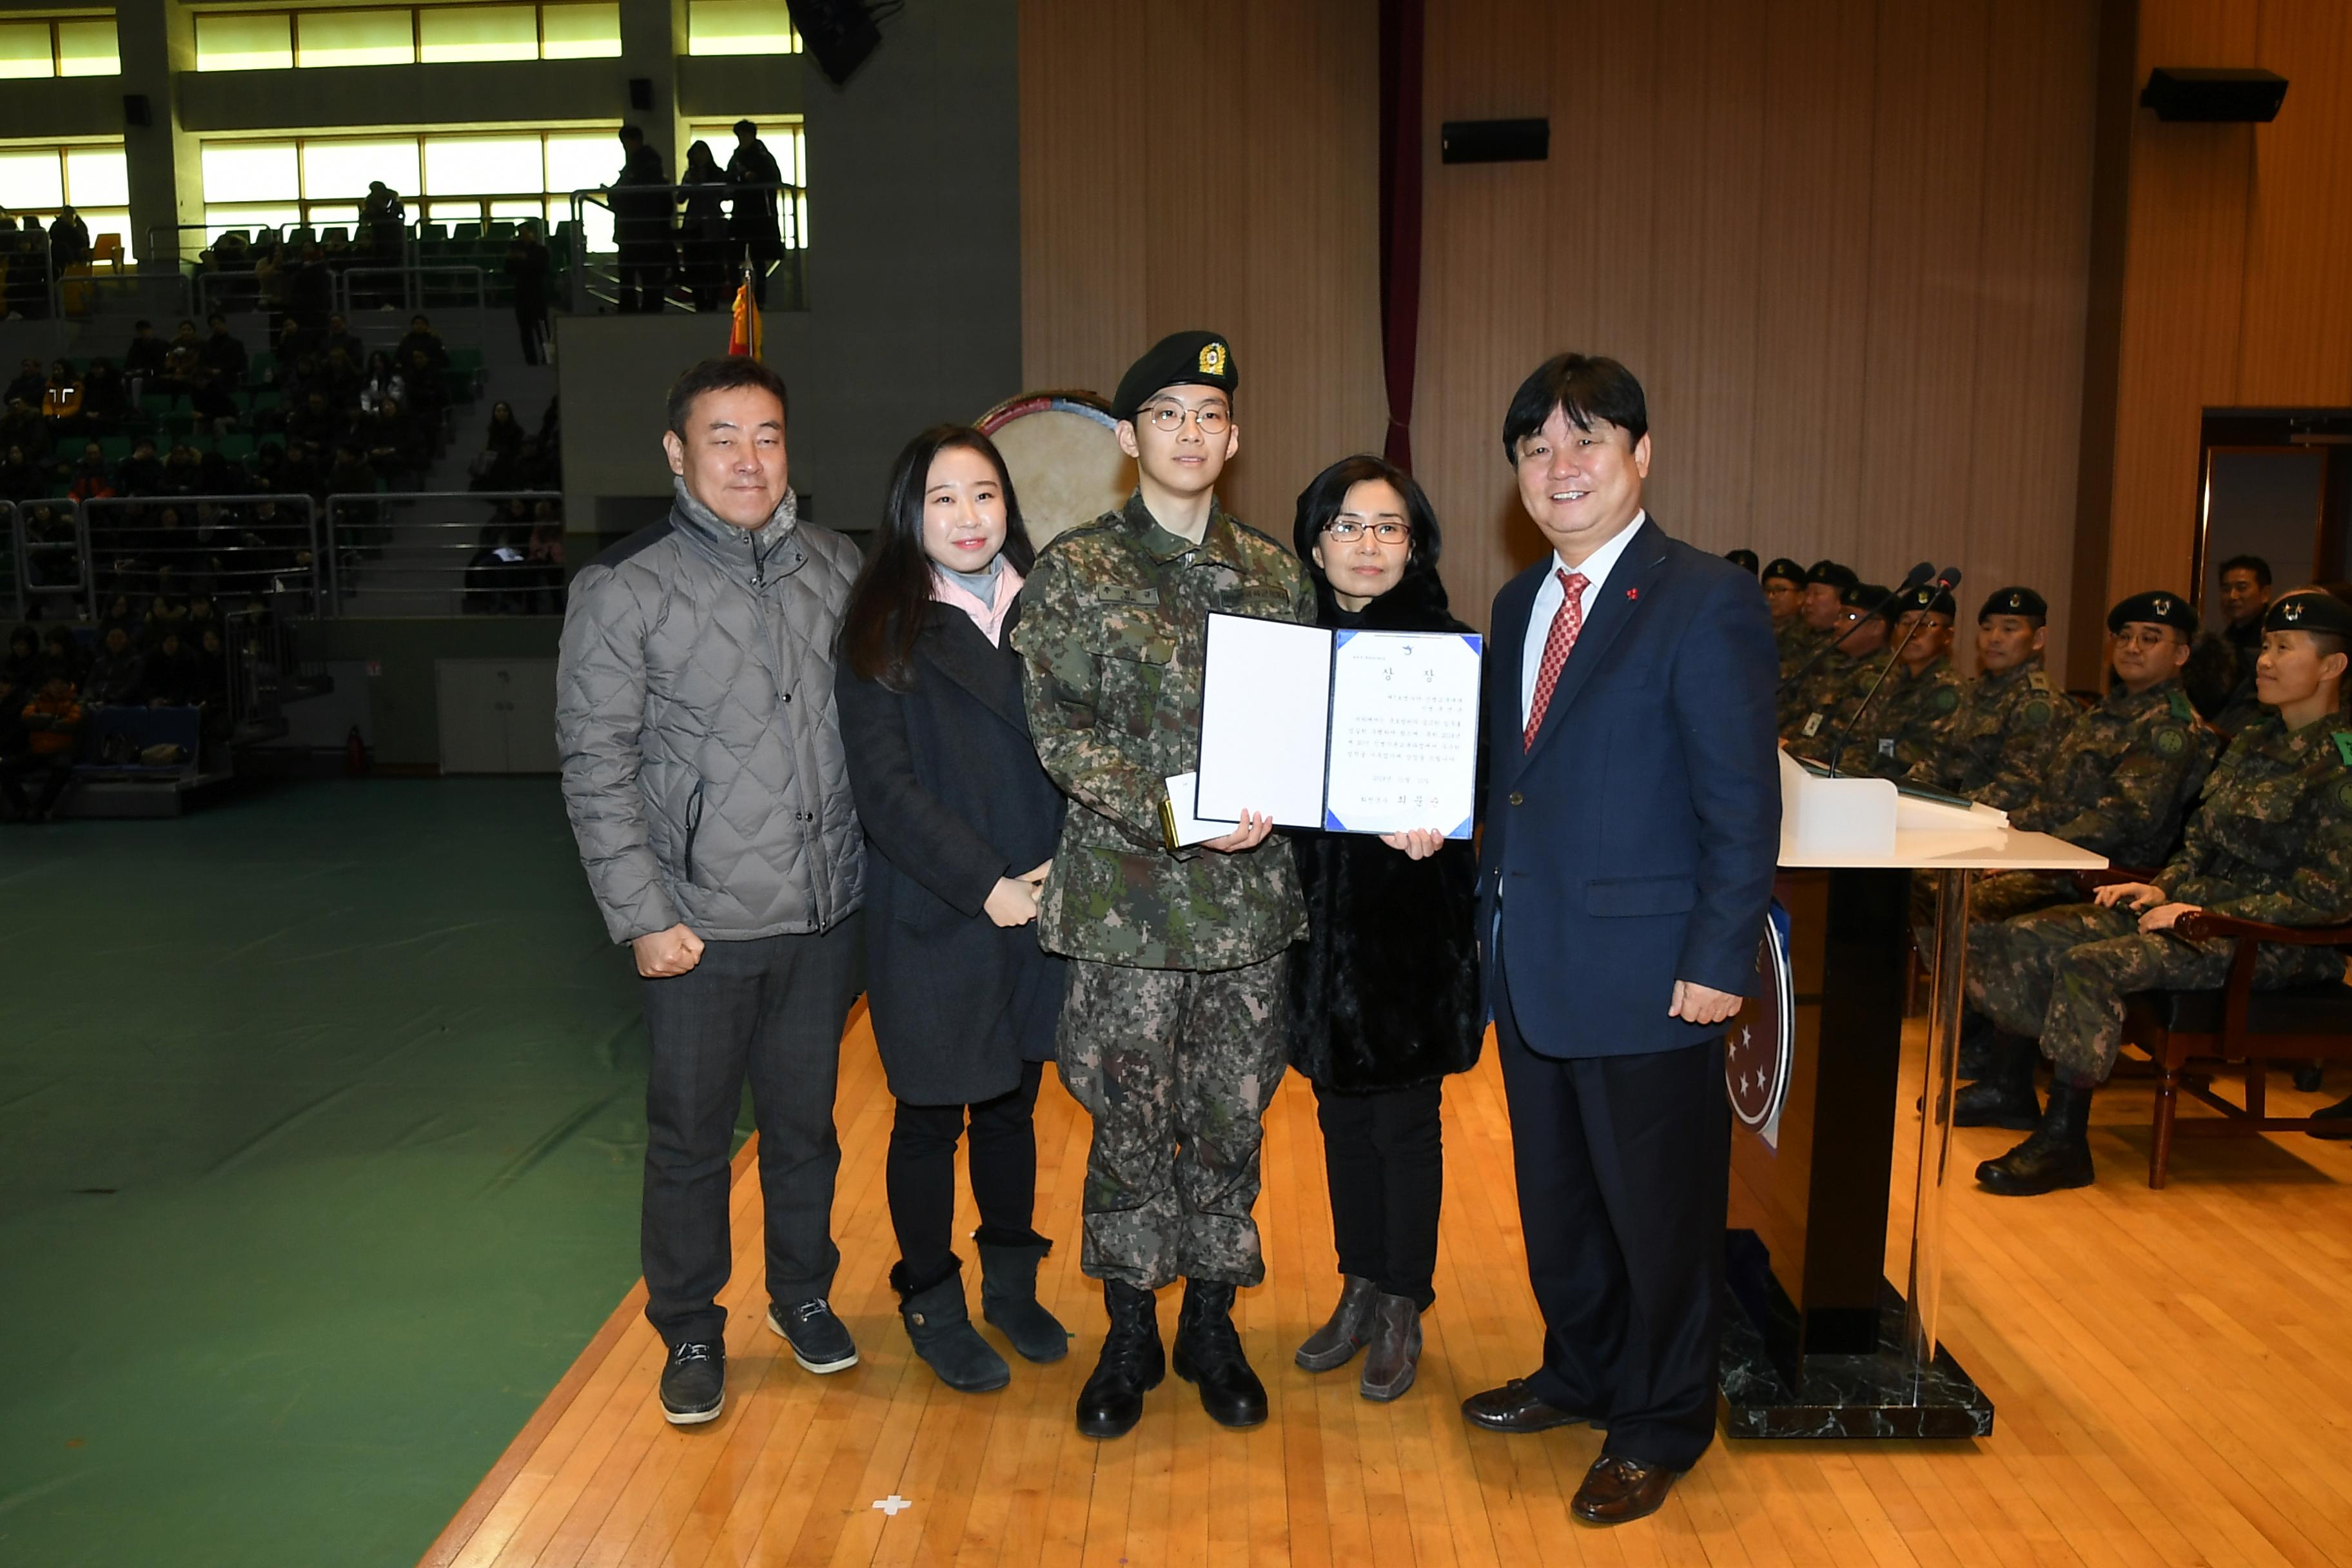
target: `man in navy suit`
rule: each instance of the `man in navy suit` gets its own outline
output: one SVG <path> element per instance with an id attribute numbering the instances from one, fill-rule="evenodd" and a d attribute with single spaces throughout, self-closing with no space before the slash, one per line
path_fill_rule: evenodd
<path id="1" fill-rule="evenodd" d="M 1580 1520 L 1611 1525 L 1653 1513 L 1713 1440 L 1729 1137 L 1721 1036 L 1753 982 L 1777 857 L 1780 803 L 1774 724 L 1775 643 L 1767 605 L 1747 573 L 1668 536 L 1642 506 L 1652 455 L 1643 389 L 1624 366 L 1607 359 L 1564 353 L 1538 367 L 1514 395 L 1502 433 L 1525 508 L 1556 553 L 1504 586 L 1494 604 L 1487 692 L 1488 785 L 1478 920 L 1514 1137 L 1516 1173 L 1531 1283 L 1547 1328 L 1540 1367 L 1464 1402 L 1469 1421 L 1513 1434 L 1584 1421 L 1605 1428 L 1603 1447 L 1571 1503 Z"/>

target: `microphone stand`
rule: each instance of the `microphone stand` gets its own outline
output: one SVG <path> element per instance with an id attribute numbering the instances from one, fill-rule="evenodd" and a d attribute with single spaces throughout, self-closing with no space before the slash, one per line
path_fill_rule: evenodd
<path id="1" fill-rule="evenodd" d="M 1853 712 L 1841 728 L 1831 750 L 1827 777 L 1837 778 L 1843 746 L 1855 723 L 1869 706 L 1895 668 L 1899 666 L 1901 654 L 1924 623 L 1924 619 L 1916 619 L 1906 631 L 1902 638 L 1895 647 L 1887 667 L 1882 672 Z M 1958 578 L 1956 572 L 1953 584 L 1937 584 L 1940 590 L 1948 594 L 1950 585 L 1956 585 Z"/>
<path id="2" fill-rule="evenodd" d="M 1803 664 L 1779 683 L 1778 691 L 1793 690 L 1815 665 L 1830 652 L 1841 647 L 1863 622 L 1857 621 L 1815 651 Z M 1933 572 L 1916 573 L 1907 576 L 1906 581 L 1888 592 L 1872 611 L 1874 615 L 1882 612 L 1885 606 L 1927 581 Z"/>

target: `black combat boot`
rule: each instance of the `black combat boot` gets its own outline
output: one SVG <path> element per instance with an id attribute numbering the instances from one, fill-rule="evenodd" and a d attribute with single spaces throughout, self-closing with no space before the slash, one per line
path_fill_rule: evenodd
<path id="1" fill-rule="evenodd" d="M 2001 1031 L 1993 1037 L 1990 1069 L 1975 1082 L 1959 1090 L 1954 1099 L 1953 1123 L 1961 1127 L 1993 1126 L 2028 1131 L 2039 1124 L 2042 1108 L 2035 1095 L 2034 1076 L 2040 1055 L 2038 1044 Z"/>
<path id="2" fill-rule="evenodd" d="M 1236 1289 L 1232 1283 L 1192 1279 L 1187 1280 L 1171 1363 L 1177 1375 L 1197 1385 L 1204 1410 L 1212 1418 L 1226 1427 L 1247 1428 L 1265 1422 L 1269 1409 L 1264 1385 L 1250 1367 L 1231 1317 Z"/>
<path id="3" fill-rule="evenodd" d="M 2004 1156 L 1980 1163 L 1976 1173 L 1979 1183 L 1988 1191 L 2003 1195 L 2037 1195 L 2062 1189 L 2089 1186 L 2095 1177 L 2087 1141 L 2087 1120 L 2093 1091 L 2053 1078 L 2046 1110 L 2030 1137 Z"/>
<path id="4" fill-rule="evenodd" d="M 1061 1360 L 1067 1353 L 1069 1335 L 1064 1327 L 1037 1300 L 1036 1284 L 1039 1264 L 1052 1246 L 1042 1238 L 1024 1244 L 1004 1245 L 974 1238 L 982 1270 L 982 1314 L 985 1321 L 1005 1333 L 1018 1353 L 1034 1363 Z"/>
<path id="5" fill-rule="evenodd" d="M 1995 1028 L 1990 1019 L 1974 1007 L 1963 1004 L 1956 1073 L 1962 1081 L 1977 1080 L 1990 1076 L 1992 1070 Z"/>
<path id="6" fill-rule="evenodd" d="M 1166 1364 L 1156 1317 L 1156 1296 L 1118 1280 L 1105 1280 L 1104 1295 L 1110 1321 L 1098 1365 L 1081 1390 L 1076 1405 L 1076 1426 L 1082 1436 L 1111 1439 L 1128 1433 L 1141 1417 L 1144 1394 L 1162 1382 Z"/>

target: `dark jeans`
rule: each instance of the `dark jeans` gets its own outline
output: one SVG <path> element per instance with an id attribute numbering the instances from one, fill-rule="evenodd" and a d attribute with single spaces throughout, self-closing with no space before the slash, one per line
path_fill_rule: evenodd
<path id="1" fill-rule="evenodd" d="M 839 1258 L 829 1229 L 840 1152 L 833 1117 L 840 1038 L 859 970 L 860 921 L 854 915 L 824 933 L 708 943 L 698 967 L 683 975 L 640 982 L 651 1043 L 642 1242 L 648 1319 L 667 1343 L 719 1342 L 727 1313 L 715 1300 L 731 1274 L 729 1165 L 732 1132 L 748 1074 L 759 1135 L 758 1160 L 765 1216 L 766 1285 L 772 1300 L 788 1306 L 829 1294 Z"/>
<path id="2" fill-rule="evenodd" d="M 1373 1280 L 1383 1293 L 1412 1299 L 1424 1311 L 1434 1300 L 1433 1279 L 1444 1178 L 1441 1121 L 1442 1081 L 1381 1091 L 1350 1094 L 1314 1086 L 1321 1131 L 1339 1271 Z"/>
<path id="3" fill-rule="evenodd" d="M 898 1100 L 885 1168 L 888 1206 L 902 1260 L 894 1282 L 911 1294 L 947 1279 L 958 1268 L 952 1247 L 955 1150 L 966 1126 L 965 1105 L 922 1105 Z M 1032 1230 L 1036 1163 L 1033 1114 L 1042 1079 L 1042 1063 L 1024 1063 L 1021 1085 L 1012 1092 L 969 1107 L 969 1173 L 982 1222 L 975 1239 L 992 1245 L 1018 1246 L 1043 1240 Z"/>
<path id="4" fill-rule="evenodd" d="M 19 815 L 47 815 L 58 805 L 69 784 L 74 760 L 71 752 L 49 754 L 26 753 L 0 760 L 0 794 Z M 29 800 L 21 781 L 28 775 L 47 775 L 37 805 Z"/>
<path id="5" fill-rule="evenodd" d="M 515 308 L 515 315 L 524 362 L 527 365 L 540 365 L 547 357 L 548 315 L 545 304 L 528 305 L 518 303 Z"/>

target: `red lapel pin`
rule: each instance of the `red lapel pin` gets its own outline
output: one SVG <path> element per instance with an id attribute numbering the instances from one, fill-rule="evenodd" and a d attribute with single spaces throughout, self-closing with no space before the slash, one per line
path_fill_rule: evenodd
<path id="1" fill-rule="evenodd" d="M 1638 588 L 1628 588 L 1625 592 L 1626 598 L 1630 601 L 1638 601 L 1639 592 Z"/>

